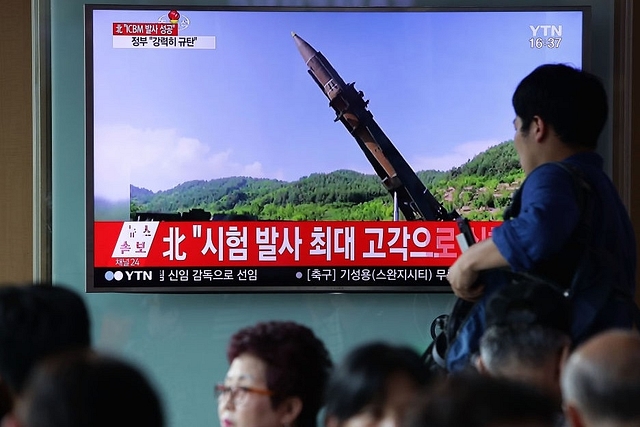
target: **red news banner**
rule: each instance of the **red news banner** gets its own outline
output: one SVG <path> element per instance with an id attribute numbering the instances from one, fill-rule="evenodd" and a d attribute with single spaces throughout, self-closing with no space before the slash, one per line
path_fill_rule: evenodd
<path id="1" fill-rule="evenodd" d="M 167 36 L 178 36 L 178 25 L 170 23 L 112 23 L 112 32 L 114 36 L 154 36 L 158 35 Z"/>
<path id="2" fill-rule="evenodd" d="M 307 222 L 283 221 L 261 221 L 239 222 L 228 221 L 196 222 L 98 222 L 94 223 L 94 268 L 157 267 L 179 268 L 194 267 L 318 267 L 382 267 L 386 266 L 449 267 L 460 253 L 455 237 L 459 232 L 455 222 L 389 221 L 376 222 L 360 221 L 338 222 L 329 221 Z M 492 229 L 501 223 L 497 221 L 477 221 L 470 224 L 477 241 L 490 237 Z"/>

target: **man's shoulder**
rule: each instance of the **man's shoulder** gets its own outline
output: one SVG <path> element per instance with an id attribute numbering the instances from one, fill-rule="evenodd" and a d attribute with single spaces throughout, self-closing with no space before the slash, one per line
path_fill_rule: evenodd
<path id="1" fill-rule="evenodd" d="M 576 174 L 581 174 L 582 168 L 574 164 L 563 162 L 547 162 L 540 165 L 530 172 L 523 183 L 525 193 L 531 194 L 531 192 L 537 193 L 539 189 L 556 194 L 571 190 L 573 188 L 574 176 L 574 169 Z"/>
<path id="2" fill-rule="evenodd" d="M 586 173 L 597 171 L 603 172 L 603 159 L 596 151 L 584 151 L 576 153 L 561 160 L 553 161 L 548 161 L 541 164 L 532 171 L 530 175 L 550 172 L 564 167 L 564 168 L 568 167 L 580 170 Z"/>
<path id="3" fill-rule="evenodd" d="M 526 180 L 532 185 L 553 186 L 573 183 L 581 181 L 591 186 L 595 186 L 604 181 L 610 181 L 603 168 L 603 159 L 598 153 L 591 151 L 586 151 L 577 153 L 560 161 L 550 161 L 541 164 L 537 167 L 528 175 Z"/>

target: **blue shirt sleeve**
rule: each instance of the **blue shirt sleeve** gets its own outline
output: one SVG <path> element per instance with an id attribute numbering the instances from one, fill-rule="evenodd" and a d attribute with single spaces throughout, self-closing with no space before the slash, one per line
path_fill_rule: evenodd
<path id="1" fill-rule="evenodd" d="M 556 165 L 548 163 L 539 166 L 531 172 L 524 182 L 522 190 L 521 209 L 517 216 L 505 222 L 493 230 L 492 237 L 499 251 L 507 259 L 513 271 L 525 271 L 530 270 L 539 262 L 552 257 L 559 252 L 568 239 L 580 220 L 580 209 L 573 179 L 569 172 Z"/>

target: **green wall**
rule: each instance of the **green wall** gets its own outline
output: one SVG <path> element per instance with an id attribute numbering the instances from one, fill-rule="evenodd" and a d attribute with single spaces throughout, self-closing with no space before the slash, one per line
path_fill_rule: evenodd
<path id="1" fill-rule="evenodd" d="M 453 300 L 451 294 L 234 294 L 230 295 L 210 294 L 105 294 L 84 294 L 91 310 L 95 347 L 127 357 L 142 367 L 156 385 L 163 398 L 170 426 L 219 426 L 213 394 L 213 384 L 223 378 L 226 371 L 225 348 L 228 337 L 239 328 L 261 320 L 281 319 L 294 320 L 309 326 L 323 339 L 335 360 L 339 360 L 353 345 L 373 339 L 381 339 L 413 346 L 420 352 L 430 343 L 429 326 L 434 317 L 449 310 Z M 54 281 L 85 293 L 85 197 L 83 0 L 51 0 L 52 155 L 52 261 Z M 592 70 L 604 78 L 611 89 L 612 61 L 613 2 L 606 1 L 457 1 L 428 1 L 429 6 L 475 6 L 487 4 L 509 6 L 530 4 L 543 5 L 576 5 L 589 4 L 593 5 Z M 368 3 L 360 1 L 332 2 L 317 0 L 309 3 L 318 6 L 354 6 Z M 232 4 L 301 5 L 308 3 L 294 0 L 289 2 L 246 3 L 238 0 Z M 603 153 L 609 165 L 611 156 L 606 144 Z M 387 5 L 413 5 L 409 0 Z M 153 4 L 173 5 L 170 1 L 158 1 Z M 215 3 L 193 0 L 194 5 Z M 129 1 L 136 4 L 152 4 L 146 1 Z M 386 4 L 381 0 L 376 5 Z"/>

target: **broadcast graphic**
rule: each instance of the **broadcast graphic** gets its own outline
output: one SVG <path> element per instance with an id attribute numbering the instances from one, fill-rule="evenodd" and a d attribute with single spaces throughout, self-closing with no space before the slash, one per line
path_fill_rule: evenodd
<path id="1" fill-rule="evenodd" d="M 215 292 L 449 292 L 445 272 L 459 254 L 460 219 L 468 220 L 468 232 L 477 241 L 489 236 L 524 177 L 513 144 L 511 95 L 519 81 L 540 64 L 561 62 L 581 67 L 584 58 L 584 10 L 400 10 L 382 9 L 190 8 L 174 10 L 126 6 L 86 5 L 87 177 L 88 291 Z"/>

